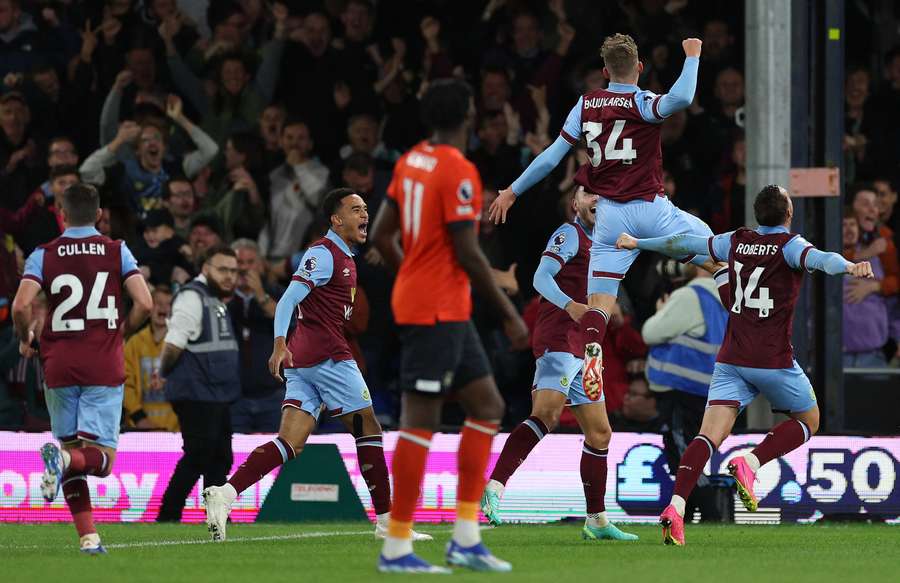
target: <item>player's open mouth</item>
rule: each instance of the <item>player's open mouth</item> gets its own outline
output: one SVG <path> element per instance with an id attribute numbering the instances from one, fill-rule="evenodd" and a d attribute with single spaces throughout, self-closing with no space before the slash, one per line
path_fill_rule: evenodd
<path id="1" fill-rule="evenodd" d="M 596 206 L 590 209 L 591 214 L 596 214 Z"/>
<path id="2" fill-rule="evenodd" d="M 361 235 L 367 235 L 367 231 L 368 225 L 367 223 L 364 223 L 359 226 L 359 231 Z"/>

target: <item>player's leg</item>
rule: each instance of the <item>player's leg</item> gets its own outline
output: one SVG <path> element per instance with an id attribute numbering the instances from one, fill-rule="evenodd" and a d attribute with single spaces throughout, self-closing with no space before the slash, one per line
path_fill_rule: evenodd
<path id="1" fill-rule="evenodd" d="M 499 516 L 499 505 L 507 481 L 543 437 L 555 428 L 565 404 L 571 385 L 576 377 L 580 376 L 581 361 L 569 353 L 555 352 L 548 352 L 537 359 L 532 395 L 533 404 L 530 416 L 512 431 L 506 441 L 482 495 L 481 510 L 492 524 L 499 525 L 502 521 Z"/>
<path id="2" fill-rule="evenodd" d="M 282 418 L 278 435 L 275 439 L 256 448 L 252 452 L 223 486 L 210 486 L 202 492 L 206 514 L 206 523 L 213 540 L 220 541 L 225 540 L 227 519 L 233 504 L 239 494 L 276 468 L 296 457 L 301 451 L 317 422 L 322 402 L 311 382 L 312 369 L 286 369 L 284 373 L 287 387 L 282 409 Z"/>
<path id="3" fill-rule="evenodd" d="M 612 434 L 604 401 L 596 402 L 588 402 L 581 389 L 574 385 L 570 393 L 572 401 L 571 409 L 577 420 L 584 436 L 580 469 L 581 478 L 584 489 L 586 505 L 586 518 L 582 533 L 583 538 L 587 540 L 616 540 L 631 541 L 638 540 L 637 536 L 620 530 L 606 519 L 605 500 L 608 470 L 607 463 L 608 449 Z M 576 379 L 574 384 L 578 383 L 581 379 Z"/>
<path id="4" fill-rule="evenodd" d="M 638 230 L 643 206 L 650 207 L 649 203 L 639 201 L 623 204 L 600 198 L 596 208 L 596 220 L 592 235 L 587 286 L 587 300 L 590 308 L 579 321 L 579 329 L 585 348 L 582 372 L 582 383 L 585 392 L 592 401 L 598 401 L 602 392 L 602 342 L 605 337 L 610 315 L 617 300 L 619 284 L 639 254 L 639 250 L 616 249 L 615 241 L 622 232 L 634 233 Z"/>
<path id="5" fill-rule="evenodd" d="M 432 565 L 416 556 L 412 548 L 413 517 L 423 478 L 432 436 L 439 424 L 443 401 L 443 391 L 448 390 L 447 374 L 451 375 L 462 353 L 462 345 L 452 326 L 446 323 L 439 323 L 433 326 L 403 326 L 400 331 L 402 346 L 400 372 L 400 382 L 403 392 L 401 404 L 401 417 L 397 442 L 392 461 L 393 490 L 388 531 L 378 562 L 378 571 L 386 572 L 448 573 L 448 569 Z"/>
<path id="6" fill-rule="evenodd" d="M 818 429 L 820 416 L 813 389 L 808 378 L 795 361 L 791 369 L 746 369 L 746 373 L 751 380 L 767 397 L 774 411 L 788 414 L 792 418 L 774 427 L 760 444 L 748 454 L 730 460 L 728 464 L 729 472 L 735 477 L 739 495 L 749 511 L 756 511 L 757 504 L 753 489 L 756 474 L 761 466 L 796 449 L 805 443 Z"/>
<path id="7" fill-rule="evenodd" d="M 315 381 L 327 411 L 336 416 L 355 438 L 359 467 L 369 491 L 376 516 L 375 537 L 384 539 L 388 532 L 390 514 L 391 494 L 388 469 L 385 461 L 382 439 L 382 429 L 375 415 L 367 386 L 355 360 L 325 362 Z M 412 531 L 412 540 L 432 540 L 432 536 Z"/>
<path id="8" fill-rule="evenodd" d="M 114 387 L 86 386 L 61 389 L 61 393 L 52 395 L 48 394 L 48 409 L 50 400 L 65 399 L 75 409 L 75 439 L 68 438 L 63 441 L 63 449 L 51 452 L 56 447 L 48 443 L 42 450 L 45 466 L 49 466 L 48 459 L 54 452 L 58 462 L 64 469 L 61 487 L 80 539 L 80 550 L 87 554 L 99 554 L 106 553 L 93 521 L 91 500 L 86 477 L 90 475 L 101 477 L 109 476 L 114 460 L 118 439 L 124 390 L 122 386 Z M 54 402 L 51 410 L 59 411 L 59 403 Z"/>
<path id="9" fill-rule="evenodd" d="M 698 217 L 678 208 L 666 199 L 659 199 L 656 203 L 659 208 L 658 216 L 658 222 L 653 232 L 643 235 L 647 237 L 656 237 L 680 234 L 690 234 L 705 237 L 712 237 L 714 234 L 707 224 Z M 714 275 L 720 269 L 727 266 L 725 262 L 716 261 L 708 255 L 697 255 L 679 259 L 684 263 L 692 263 Z"/>
<path id="10" fill-rule="evenodd" d="M 663 528 L 664 544 L 684 545 L 684 533 L 683 520 L 686 503 L 704 468 L 714 452 L 729 434 L 740 411 L 756 397 L 758 391 L 743 378 L 738 367 L 721 363 L 716 363 L 708 396 L 707 405 L 699 433 L 688 445 L 680 460 L 671 501 L 660 517 L 660 523 Z"/>

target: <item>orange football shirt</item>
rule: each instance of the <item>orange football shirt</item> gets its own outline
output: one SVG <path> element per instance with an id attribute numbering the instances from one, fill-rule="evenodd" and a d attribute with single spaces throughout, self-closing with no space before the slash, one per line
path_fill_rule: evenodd
<path id="1" fill-rule="evenodd" d="M 467 321 L 471 315 L 471 294 L 469 277 L 456 260 L 448 224 L 465 221 L 477 223 L 481 214 L 482 184 L 476 167 L 456 148 L 446 145 L 433 145 L 422 141 L 397 161 L 387 194 L 397 205 L 400 217 L 404 257 L 393 288 L 392 306 L 397 324 L 432 325 L 440 321 Z"/>

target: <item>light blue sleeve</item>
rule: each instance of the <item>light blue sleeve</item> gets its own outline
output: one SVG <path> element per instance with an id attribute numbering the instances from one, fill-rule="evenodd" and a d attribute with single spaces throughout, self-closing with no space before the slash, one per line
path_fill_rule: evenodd
<path id="1" fill-rule="evenodd" d="M 39 283 L 43 283 L 43 269 L 44 249 L 40 248 L 36 248 L 28 257 L 25 263 L 23 277 L 28 277 L 35 280 Z"/>
<path id="2" fill-rule="evenodd" d="M 297 281 L 311 289 L 318 286 L 325 284 L 330 280 L 333 272 L 333 258 L 331 252 L 323 246 L 315 246 L 308 249 L 301 258 L 300 263 L 293 276 L 291 281 Z"/>
<path id="3" fill-rule="evenodd" d="M 560 259 L 562 264 L 567 262 L 578 253 L 579 247 L 579 239 L 577 231 L 577 227 L 569 223 L 565 223 L 558 228 L 550 237 L 543 253 L 544 256 L 548 256 Z"/>
<path id="4" fill-rule="evenodd" d="M 132 253 L 124 241 L 121 244 L 121 274 L 123 277 L 139 270 L 138 265 L 136 260 Z"/>
<path id="5" fill-rule="evenodd" d="M 572 146 L 577 145 L 580 140 L 581 131 L 581 113 L 583 109 L 583 95 L 570 111 L 565 121 L 560 135 L 565 138 Z"/>
<path id="6" fill-rule="evenodd" d="M 712 260 L 720 262 L 727 262 L 729 257 L 731 248 L 733 231 L 727 233 L 716 235 L 710 238 L 709 248 L 713 251 Z"/>
<path id="7" fill-rule="evenodd" d="M 709 237 L 686 234 L 681 234 L 672 236 L 644 239 L 638 239 L 637 249 L 653 251 L 672 257 L 682 257 L 688 255 L 708 255 Z"/>
<path id="8" fill-rule="evenodd" d="M 285 292 L 279 300 L 276 307 L 274 322 L 274 338 L 286 336 L 290 325 L 291 317 L 295 310 L 297 305 L 311 292 L 311 288 L 299 281 L 292 281 Z"/>
<path id="9" fill-rule="evenodd" d="M 798 235 L 792 239 L 783 247 L 782 252 L 786 261 L 791 268 L 798 270 L 802 269 L 811 272 L 815 270 L 822 271 L 830 275 L 842 274 L 847 272 L 847 268 L 850 263 L 839 254 L 821 251 L 817 249 L 804 238 Z"/>
<path id="10" fill-rule="evenodd" d="M 533 160 L 525 170 L 513 183 L 511 187 L 515 195 L 519 196 L 543 179 L 559 164 L 572 147 L 572 144 L 561 134 L 553 143 Z"/>
<path id="11" fill-rule="evenodd" d="M 563 292 L 559 287 L 554 278 L 556 274 L 560 271 L 563 265 L 553 258 L 548 256 L 543 256 L 533 278 L 533 286 L 540 295 L 561 309 L 565 309 L 566 305 L 573 300 Z"/>
<path id="12" fill-rule="evenodd" d="M 693 101 L 696 89 L 699 61 L 699 57 L 687 57 L 680 75 L 667 94 L 659 96 L 649 91 L 642 91 L 635 97 L 641 114 L 644 120 L 651 123 L 659 123 L 672 114 L 689 106 Z"/>

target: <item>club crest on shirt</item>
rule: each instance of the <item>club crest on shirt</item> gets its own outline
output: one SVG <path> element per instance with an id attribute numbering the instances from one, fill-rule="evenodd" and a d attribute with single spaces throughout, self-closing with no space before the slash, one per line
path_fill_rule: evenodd
<path id="1" fill-rule="evenodd" d="M 457 192 L 457 196 L 461 203 L 468 203 L 472 201 L 474 197 L 474 191 L 472 183 L 469 179 L 465 179 L 460 182 Z"/>

